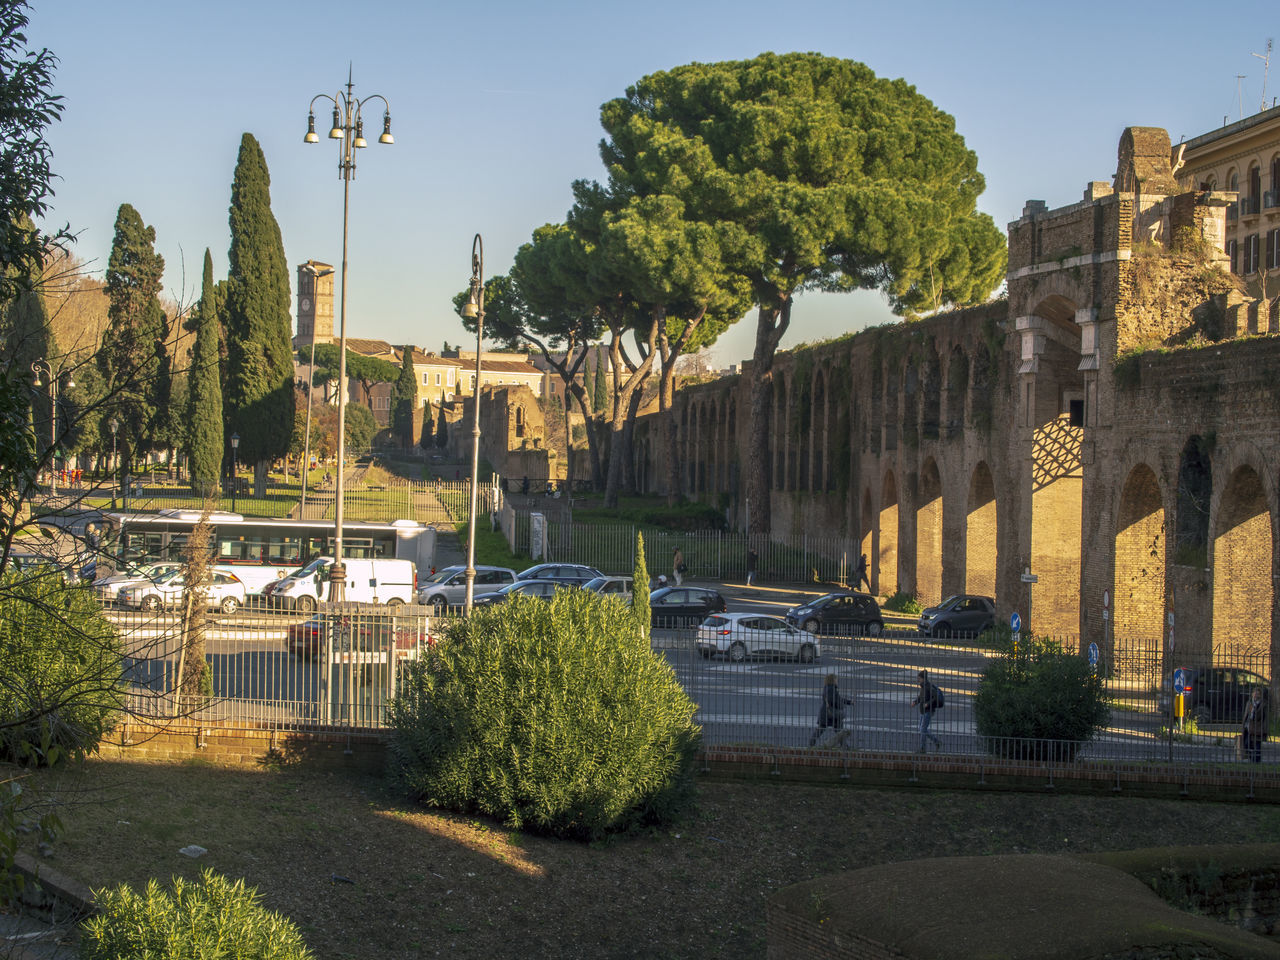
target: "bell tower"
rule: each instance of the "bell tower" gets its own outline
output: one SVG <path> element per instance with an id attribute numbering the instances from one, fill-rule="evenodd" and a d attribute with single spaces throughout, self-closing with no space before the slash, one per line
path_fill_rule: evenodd
<path id="1" fill-rule="evenodd" d="M 309 260 L 297 268 L 298 311 L 297 316 L 297 333 L 293 341 L 295 350 L 311 345 L 313 334 L 316 343 L 332 343 L 334 338 L 334 271 L 331 265 L 315 260 Z"/>

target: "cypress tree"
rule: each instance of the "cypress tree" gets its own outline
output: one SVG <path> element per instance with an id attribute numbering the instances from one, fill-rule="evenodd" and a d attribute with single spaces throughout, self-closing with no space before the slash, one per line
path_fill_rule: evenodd
<path id="1" fill-rule="evenodd" d="M 240 434 L 239 461 L 255 464 L 256 495 L 264 495 L 266 470 L 270 460 L 287 454 L 295 413 L 292 352 L 289 278 L 279 227 L 270 207 L 269 174 L 260 145 L 250 133 L 243 134 L 232 187 L 230 211 L 231 238 L 226 309 L 227 376 L 224 400 L 228 430 Z"/>
<path id="2" fill-rule="evenodd" d="M 650 639 L 651 613 L 649 579 L 642 532 L 637 531 L 634 566 L 633 565 L 632 607 L 640 637 L 647 641 Z"/>
<path id="3" fill-rule="evenodd" d="M 448 440 L 448 430 L 444 406 L 443 402 L 440 407 L 436 427 L 435 440 L 437 448 L 443 449 L 447 446 Z"/>
<path id="4" fill-rule="evenodd" d="M 131 463 L 136 455 L 150 451 L 156 444 L 158 413 L 155 405 L 168 388 L 164 345 L 166 328 L 165 317 L 158 298 L 164 269 L 164 258 L 154 251 L 155 229 L 145 225 L 137 211 L 127 202 L 119 208 L 104 287 L 108 298 L 108 324 L 96 360 L 104 381 L 104 395 L 113 398 L 110 414 L 121 422 L 117 440 L 123 463 Z"/>
<path id="5" fill-rule="evenodd" d="M 212 261 L 210 251 L 206 249 L 203 274 L 201 299 L 187 328 L 195 334 L 195 343 L 189 375 L 186 446 L 189 462 L 190 480 L 193 491 L 203 496 L 209 496 L 218 483 L 223 459 L 223 402 L 219 368 L 219 334 Z"/>
<path id="6" fill-rule="evenodd" d="M 592 404 L 595 413 L 607 415 L 608 399 L 608 391 L 605 370 L 598 354 L 595 368 Z"/>
<path id="7" fill-rule="evenodd" d="M 413 424 L 414 414 L 417 404 L 417 385 L 412 358 L 414 349 L 413 345 L 406 345 L 403 349 L 402 365 L 400 374 L 394 386 L 392 400 L 392 433 L 406 449 L 413 446 Z"/>
<path id="8" fill-rule="evenodd" d="M 57 369 L 59 352 L 55 341 L 44 300 L 36 288 L 40 277 L 40 266 L 37 261 L 23 280 L 14 284 L 15 294 L 0 318 L 0 347 L 9 359 L 9 367 L 23 380 L 32 376 L 31 364 L 37 360 L 51 360 Z M 50 396 L 47 386 L 43 389 L 36 389 L 28 395 L 26 389 L 21 392 L 24 405 L 30 407 L 30 416 L 40 450 L 47 449 L 50 436 L 49 428 Z M 27 220 L 28 229 L 34 229 Z"/>

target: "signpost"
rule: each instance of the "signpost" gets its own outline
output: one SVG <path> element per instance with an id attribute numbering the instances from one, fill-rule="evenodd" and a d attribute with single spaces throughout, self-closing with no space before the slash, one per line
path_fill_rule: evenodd
<path id="1" fill-rule="evenodd" d="M 1010 624 L 1012 632 L 1012 640 L 1015 653 L 1020 639 L 1021 618 L 1018 612 L 1014 611 L 1011 615 L 1010 620 Z"/>
<path id="2" fill-rule="evenodd" d="M 1088 660 L 1093 671 L 1096 675 L 1099 659 L 1099 650 L 1098 646 L 1095 642 L 1091 642 L 1088 647 Z"/>

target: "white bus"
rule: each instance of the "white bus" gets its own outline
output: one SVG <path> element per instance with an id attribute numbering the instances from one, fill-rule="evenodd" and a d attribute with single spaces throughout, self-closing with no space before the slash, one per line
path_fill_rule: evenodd
<path id="1" fill-rule="evenodd" d="M 266 585 L 284 577 L 320 556 L 333 556 L 333 521 L 243 517 L 237 513 L 215 512 L 210 514 L 213 569 L 235 574 L 252 594 L 260 594 Z M 167 509 L 154 513 L 113 512 L 105 514 L 104 551 L 116 560 L 117 567 L 162 561 L 184 561 L 187 540 L 202 516 L 199 510 Z M 398 520 L 387 523 L 352 521 L 344 522 L 343 557 L 367 559 L 390 558 L 407 560 L 424 571 L 428 570 L 434 553 L 434 529 L 412 520 Z"/>

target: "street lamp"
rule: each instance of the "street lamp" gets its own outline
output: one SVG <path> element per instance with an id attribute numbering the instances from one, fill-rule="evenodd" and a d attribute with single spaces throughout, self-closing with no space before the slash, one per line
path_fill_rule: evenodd
<path id="1" fill-rule="evenodd" d="M 300 511 L 301 518 L 305 518 L 306 497 L 309 468 L 309 446 L 311 427 L 312 400 L 314 388 L 314 358 L 316 343 L 316 326 L 313 314 L 312 322 L 310 362 L 308 366 L 307 406 L 304 440 L 304 455 L 302 469 Z M 333 274 L 333 269 L 318 270 L 312 264 L 307 264 L 302 268 L 311 275 L 315 279 Z"/>
<path id="2" fill-rule="evenodd" d="M 56 450 L 57 445 L 56 414 L 60 380 L 62 375 L 60 371 L 55 372 L 50 361 L 42 358 L 33 362 L 30 367 L 35 377 L 33 385 L 37 389 L 45 385 L 41 382 L 42 376 L 48 381 L 50 396 L 50 428 L 51 434 L 49 468 L 50 472 L 50 496 L 57 495 Z M 74 388 L 75 384 L 70 374 L 67 374 L 66 389 Z"/>
<path id="3" fill-rule="evenodd" d="M 113 417 L 109 420 L 108 424 L 112 437 L 113 446 L 112 451 L 112 469 L 114 482 L 113 485 L 113 502 L 118 493 L 119 482 L 118 477 L 117 442 L 117 433 L 119 426 L 119 422 L 117 418 Z"/>
<path id="4" fill-rule="evenodd" d="M 362 99 L 354 97 L 350 68 L 345 94 L 340 90 L 335 96 L 321 94 L 314 96 L 309 107 L 308 128 L 304 138 L 304 143 L 318 143 L 320 138 L 315 130 L 314 103 L 322 98 L 333 103 L 332 126 L 327 137 L 339 141 L 338 174 L 344 183 L 343 200 L 343 228 L 340 307 L 337 444 L 337 472 L 335 498 L 334 562 L 330 568 L 330 602 L 340 602 L 344 599 L 346 576 L 343 554 L 346 359 L 345 317 L 347 292 L 349 186 L 356 169 L 355 150 L 368 146 L 363 134 L 362 107 L 371 100 L 380 100 L 384 106 L 383 131 L 378 139 L 378 143 L 393 144 L 394 139 L 390 131 L 389 101 L 381 95 L 371 95 Z"/>
<path id="5" fill-rule="evenodd" d="M 467 319 L 475 319 L 477 339 L 475 380 L 473 386 L 473 431 L 470 501 L 469 510 L 467 567 L 465 571 L 466 587 L 464 613 L 469 616 L 473 605 L 475 573 L 475 537 L 477 510 L 479 444 L 480 439 L 479 406 L 484 309 L 483 268 L 483 245 L 481 236 L 478 232 L 473 239 L 472 272 L 469 297 L 462 310 L 462 316 Z"/>
<path id="6" fill-rule="evenodd" d="M 240 439 L 238 433 L 233 432 L 230 438 L 233 459 L 232 460 L 231 485 L 233 501 L 233 513 L 237 511 L 236 497 L 237 493 L 237 452 Z"/>

